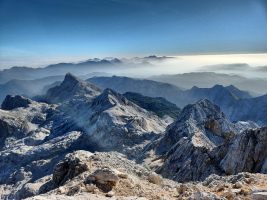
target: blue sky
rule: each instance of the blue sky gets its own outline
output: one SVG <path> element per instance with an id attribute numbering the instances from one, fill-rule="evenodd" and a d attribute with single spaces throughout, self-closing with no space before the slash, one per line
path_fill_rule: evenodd
<path id="1" fill-rule="evenodd" d="M 168 55 L 191 54 L 214 54 L 237 53 L 252 53 L 267 52 L 267 0 L 157 0 L 29 0 L 0 0 L 0 68 L 18 64 L 31 65 L 61 61 L 67 59 L 71 60 L 95 57 L 115 56 L 119 57 L 151 55 L 151 54 Z"/>

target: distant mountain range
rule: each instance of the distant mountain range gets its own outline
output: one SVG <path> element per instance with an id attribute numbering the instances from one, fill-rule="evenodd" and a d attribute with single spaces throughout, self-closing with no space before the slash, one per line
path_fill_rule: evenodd
<path id="1" fill-rule="evenodd" d="M 70 72 L 79 75 L 90 73 L 97 71 L 98 71 L 99 67 L 101 67 L 104 71 L 106 67 L 118 66 L 121 64 L 120 60 L 116 59 L 107 60 L 103 59 L 104 60 L 89 60 L 84 62 L 78 63 L 61 63 L 50 65 L 46 67 L 41 68 L 19 67 L 14 67 L 0 71 L 0 83 L 5 83 L 13 79 L 28 80 L 38 79 L 43 78 L 49 76 L 63 76 L 68 72 Z"/>
<path id="2" fill-rule="evenodd" d="M 266 78 L 267 74 L 267 66 L 255 66 L 253 67 L 249 65 L 246 63 L 236 63 L 232 64 L 221 64 L 204 66 L 200 68 L 200 71 L 205 72 L 211 72 L 231 74 L 238 74 L 242 76 L 259 77 Z"/>
<path id="3" fill-rule="evenodd" d="M 195 86 L 203 88 L 208 88 L 213 86 L 217 84 L 223 85 L 224 86 L 233 85 L 242 90 L 248 91 L 249 92 L 253 95 L 262 95 L 267 93 L 267 79 L 253 78 L 246 78 L 241 76 L 235 75 L 224 74 L 212 72 L 191 72 L 193 73 L 189 73 L 170 75 L 163 75 L 148 77 L 148 79 L 149 79 L 161 82 L 168 83 L 172 84 L 178 87 L 186 89 L 190 89 L 191 87 Z"/>
<path id="4" fill-rule="evenodd" d="M 203 88 L 195 86 L 189 89 L 185 90 L 171 84 L 150 80 L 125 77 L 116 76 L 108 77 L 103 77 L 101 73 L 92 73 L 87 75 L 83 75 L 82 78 L 93 77 L 88 79 L 88 81 L 103 89 L 110 88 L 115 90 L 122 94 L 128 92 L 138 93 L 146 97 L 131 95 L 138 101 L 144 101 L 139 106 L 147 106 L 145 101 L 153 102 L 157 99 L 148 99 L 147 97 L 154 97 L 152 98 L 163 97 L 168 101 L 175 104 L 178 108 L 182 108 L 188 104 L 192 104 L 199 100 L 204 98 L 208 99 L 221 107 L 221 108 L 232 121 L 243 120 L 253 120 L 261 124 L 267 124 L 267 118 L 264 112 L 267 104 L 266 95 L 253 98 L 249 92 L 240 90 L 233 85 L 227 86 L 217 85 L 207 88 Z M 11 94 L 16 94 L 23 95 L 27 97 L 31 97 L 44 94 L 50 88 L 59 85 L 61 80 L 63 79 L 63 76 L 50 76 L 44 78 L 32 80 L 12 80 L 4 84 L 0 85 L 0 99 L 2 102 L 6 95 Z M 203 78 L 199 79 L 201 86 L 201 79 L 205 82 L 205 77 L 209 75 L 215 81 L 216 77 L 226 77 L 218 80 L 227 80 L 227 78 L 231 77 L 235 79 L 241 78 L 237 76 L 231 76 L 212 73 L 192 73 L 181 75 L 183 79 L 189 82 L 193 83 L 192 80 L 197 80 L 196 76 L 199 75 Z M 188 80 L 184 78 L 188 76 Z M 265 80 L 257 80 L 261 82 Z M 255 106 L 258 110 L 254 110 Z M 107 75 L 105 72 L 103 75 Z"/>
<path id="5" fill-rule="evenodd" d="M 155 97 L 162 97 L 166 99 L 171 102 L 175 103 L 179 106 L 176 101 L 179 96 L 182 95 L 183 91 L 179 88 L 173 85 L 167 83 L 163 83 L 155 81 L 143 79 L 138 79 L 126 77 L 117 76 L 113 76 L 111 77 L 95 77 L 88 79 L 88 81 L 102 88 L 110 88 L 115 90 L 121 93 L 132 92 L 138 93 L 144 95 L 144 96 Z"/>
<path id="6" fill-rule="evenodd" d="M 216 85 L 210 88 L 205 88 L 193 87 L 188 90 L 183 90 L 177 87 L 170 84 L 163 83 L 142 79 L 136 79 L 125 77 L 112 76 L 114 77 L 94 77 L 87 80 L 92 83 L 102 88 L 111 88 L 122 93 L 128 92 L 132 92 L 139 93 L 146 96 L 155 97 L 162 97 L 171 102 L 182 108 L 188 104 L 192 104 L 201 99 L 205 98 L 220 106 L 223 111 L 232 121 L 243 120 L 251 120 L 257 122 L 261 124 L 267 124 L 267 120 L 265 112 L 265 108 L 267 107 L 266 95 L 258 97 L 252 97 L 248 92 L 240 90 L 232 85 L 225 87 L 221 85 Z M 263 108 L 253 111 L 253 107 Z M 249 113 L 256 113 L 252 115 Z M 258 116 L 255 118 L 256 114 Z"/>
<path id="7" fill-rule="evenodd" d="M 207 98 L 213 101 L 219 101 L 223 98 L 228 101 L 232 102 L 239 99 L 252 97 L 248 92 L 239 90 L 239 89 L 232 85 L 225 87 L 221 85 L 216 85 L 210 88 L 201 88 L 195 86 L 187 90 L 183 90 L 173 85 L 165 83 L 143 79 L 136 79 L 127 77 L 113 76 L 111 77 L 97 77 L 89 78 L 88 81 L 93 83 L 97 85 L 102 88 L 111 88 L 121 93 L 130 92 L 134 92 L 139 93 L 146 96 L 155 97 L 163 97 L 168 100 L 174 103 L 178 106 L 183 107 L 188 104 L 196 101 L 203 98 Z"/>
<path id="8" fill-rule="evenodd" d="M 219 74 L 211 72 L 202 72 L 171 75 L 165 75 L 150 77 L 151 80 L 116 76 L 106 77 L 111 74 L 99 72 L 97 73 L 93 72 L 86 75 L 82 75 L 82 79 L 90 78 L 89 81 L 103 89 L 108 88 L 114 89 L 120 93 L 133 92 L 149 97 L 163 97 L 168 101 L 177 105 L 177 107 L 182 108 L 188 104 L 194 103 L 199 100 L 205 98 L 220 106 L 221 108 L 232 121 L 243 119 L 246 120 L 254 120 L 261 124 L 265 124 L 267 120 L 263 112 L 266 106 L 265 95 L 267 92 L 267 80 L 263 79 L 250 79 L 235 75 Z M 127 61 L 114 58 L 108 59 L 93 59 L 78 63 L 61 63 L 48 66 L 44 68 L 36 68 L 16 67 L 6 70 L 0 71 L 0 81 L 6 83 L 0 84 L 0 102 L 4 99 L 7 94 L 18 94 L 30 97 L 43 94 L 52 87 L 59 85 L 64 76 L 66 71 L 73 71 L 84 74 L 84 69 L 89 70 L 109 68 L 122 66 Z M 143 63 L 145 61 L 171 59 L 171 57 L 164 57 L 151 56 L 142 58 L 134 58 L 135 62 Z M 252 107 L 264 108 L 255 112 Z M 259 94 L 257 98 L 252 98 L 255 94 Z M 35 79 L 33 77 L 44 77 Z M 89 77 L 96 76 L 92 78 Z"/>
<path id="9" fill-rule="evenodd" d="M 89 73 L 97 72 L 99 71 L 103 73 L 107 72 L 108 69 L 111 73 L 115 68 L 117 70 L 124 69 L 127 67 L 132 66 L 130 67 L 136 66 L 134 67 L 149 65 L 154 62 L 162 61 L 168 59 L 172 59 L 172 57 L 163 56 L 159 56 L 151 55 L 153 56 L 141 57 L 137 57 L 129 59 L 123 58 L 124 59 L 112 58 L 114 57 L 102 59 L 96 58 L 76 63 L 62 63 L 52 64 L 45 67 L 34 68 L 28 67 L 19 67 L 17 66 L 6 69 L 0 71 L 0 85 L 14 79 L 25 80 L 30 80 L 43 78 L 49 76 L 59 76 L 59 75 L 63 76 L 68 72 L 72 73 L 76 75 L 83 75 Z"/>
<path id="10" fill-rule="evenodd" d="M 23 80 L 15 79 L 11 80 L 6 83 L 2 84 L 0 84 L 0 102 L 1 100 L 2 102 L 6 95 L 23 95 L 27 97 L 32 97 L 36 95 L 44 94 L 46 92 L 45 90 L 45 86 L 49 85 L 57 81 L 62 81 L 64 78 L 64 76 L 49 76 L 47 77 L 38 79 L 30 80 Z"/>

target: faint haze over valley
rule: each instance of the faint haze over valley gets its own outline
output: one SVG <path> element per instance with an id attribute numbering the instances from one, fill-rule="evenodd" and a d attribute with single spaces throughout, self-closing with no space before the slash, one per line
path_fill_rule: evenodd
<path id="1" fill-rule="evenodd" d="M 88 65 L 88 68 L 84 71 L 85 73 L 98 71 L 96 72 L 106 72 L 115 75 L 125 76 L 142 77 L 165 74 L 176 74 L 194 72 L 211 72 L 240 75 L 242 76 L 254 78 L 267 78 L 267 54 L 224 54 L 218 55 L 191 55 L 169 56 L 158 56 L 152 55 L 144 57 L 121 57 L 115 58 L 120 62 L 114 64 L 112 67 L 103 65 L 96 69 Z M 13 63 L 7 67 L 0 61 L 2 69 L 7 69 L 16 66 L 35 68 L 44 68 L 50 65 L 58 64 L 58 62 L 53 62 L 48 64 L 42 63 L 35 64 L 26 62 L 24 63 Z M 89 60 L 113 60 L 113 57 L 109 57 L 100 59 L 102 58 L 72 60 L 69 58 L 66 60 L 61 60 L 60 64 L 65 63 L 70 63 L 77 64 L 85 62 Z"/>

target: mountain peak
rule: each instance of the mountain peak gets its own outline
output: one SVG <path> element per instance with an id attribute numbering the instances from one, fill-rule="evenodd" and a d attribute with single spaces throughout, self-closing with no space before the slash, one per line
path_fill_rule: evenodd
<path id="1" fill-rule="evenodd" d="M 65 76 L 63 83 L 64 82 L 70 82 L 77 83 L 82 80 L 79 79 L 79 78 L 68 72 Z"/>
<path id="2" fill-rule="evenodd" d="M 201 99 L 194 104 L 190 104 L 183 109 L 181 114 L 179 118 L 182 119 L 188 119 L 190 118 L 200 122 L 205 120 L 209 118 L 223 118 L 225 117 L 218 106 L 214 104 L 210 101 L 207 99 Z"/>
<path id="3" fill-rule="evenodd" d="M 208 148 L 212 148 L 217 142 L 217 141 L 213 143 L 213 139 L 209 139 L 208 135 L 212 135 L 211 138 L 220 136 L 222 134 L 231 132 L 233 130 L 233 126 L 225 117 L 224 113 L 222 113 L 219 107 L 206 99 L 202 99 L 193 104 L 190 104 L 183 109 L 181 113 L 173 124 L 169 126 L 169 128 L 162 141 L 162 145 L 164 148 L 172 146 L 182 138 L 185 137 L 194 138 L 198 138 L 199 144 L 207 147 Z"/>
<path id="4" fill-rule="evenodd" d="M 99 96 L 95 98 L 92 104 L 92 106 L 97 107 L 101 110 L 104 110 L 111 107 L 116 106 L 114 105 L 125 104 L 123 105 L 127 104 L 128 100 L 122 95 L 109 88 L 108 88 L 104 90 Z"/>
<path id="5" fill-rule="evenodd" d="M 226 88 L 224 86 L 220 84 L 217 84 L 212 87 L 215 89 L 221 89 Z"/>
<path id="6" fill-rule="evenodd" d="M 85 97 L 90 99 L 100 94 L 101 90 L 96 86 L 88 82 L 82 80 L 78 78 L 70 73 L 67 73 L 62 83 L 58 86 L 53 87 L 48 90 L 46 96 L 49 101 L 56 102 L 60 102 L 64 101 L 69 100 L 75 97 Z"/>

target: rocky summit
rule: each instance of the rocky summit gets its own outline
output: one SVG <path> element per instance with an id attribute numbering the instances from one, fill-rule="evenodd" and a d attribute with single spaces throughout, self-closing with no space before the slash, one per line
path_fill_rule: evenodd
<path id="1" fill-rule="evenodd" d="M 53 87 L 48 90 L 46 96 L 46 100 L 52 103 L 57 103 L 73 99 L 78 96 L 83 97 L 92 98 L 100 94 L 101 90 L 97 87 L 95 85 L 91 84 L 88 82 L 83 81 L 80 79 L 69 73 L 67 73 L 62 83 L 58 86 Z"/>
<path id="2" fill-rule="evenodd" d="M 251 121 L 230 121 L 218 106 L 205 98 L 184 107 L 181 111 L 173 113 L 172 108 L 178 109 L 172 104 L 160 99 L 164 104 L 164 116 L 155 113 L 155 105 L 152 111 L 147 110 L 144 101 L 154 102 L 155 99 L 143 97 L 134 103 L 124 95 L 112 89 L 101 89 L 68 73 L 61 84 L 49 89 L 45 95 L 34 100 L 21 96 L 7 96 L 2 104 L 0 111 L 0 199 L 26 199 L 30 200 L 55 199 L 115 199 L 134 200 L 159 199 L 266 199 L 267 195 L 267 127 L 261 126 Z M 172 113 L 168 118 L 168 113 Z"/>

